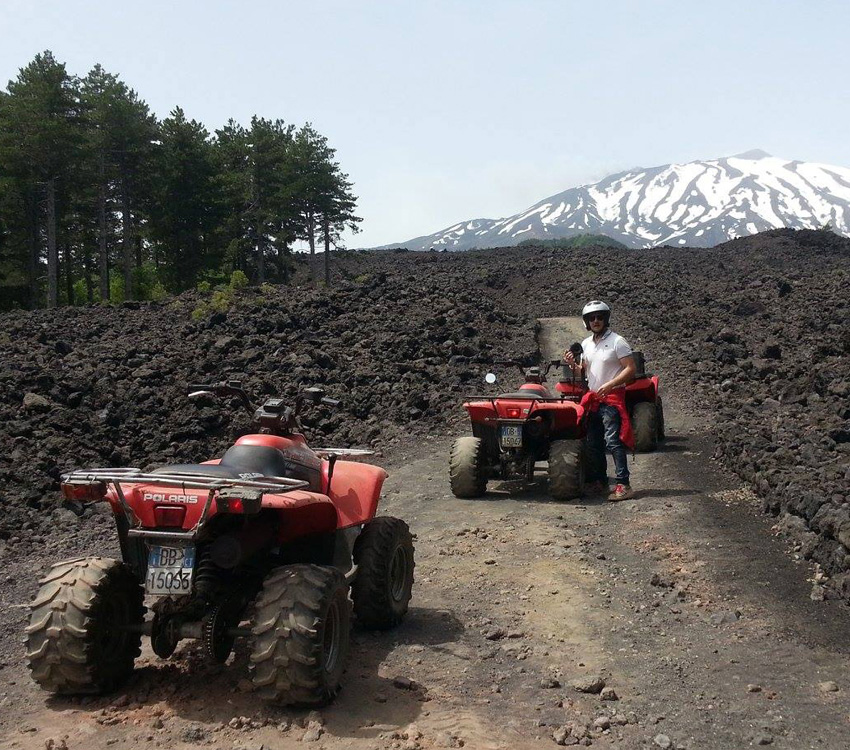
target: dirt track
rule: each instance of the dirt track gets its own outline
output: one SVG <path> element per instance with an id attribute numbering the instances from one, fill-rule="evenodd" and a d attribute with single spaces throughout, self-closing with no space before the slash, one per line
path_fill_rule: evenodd
<path id="1" fill-rule="evenodd" d="M 850 746 L 850 625 L 845 604 L 811 600 L 813 566 L 794 560 L 760 512 L 755 498 L 714 466 L 705 424 L 678 411 L 675 389 L 666 402 L 669 438 L 662 452 L 638 457 L 632 468 L 637 497 L 624 503 L 555 504 L 547 499 L 545 478 L 533 486 L 494 483 L 483 500 L 460 501 L 450 496 L 446 476 L 448 435 L 401 447 L 385 459 L 392 475 L 386 486 L 384 512 L 406 518 L 417 537 L 417 578 L 411 615 L 397 632 L 377 635 L 356 631 L 343 693 L 334 705 L 320 712 L 325 725 L 314 745 L 329 748 L 554 748 L 553 735 L 572 722 L 563 743 L 611 747 L 739 748 L 759 743 L 788 748 Z M 17 661 L 0 671 L 6 684 L 0 697 L 0 748 L 48 748 L 161 747 L 280 748 L 301 746 L 305 713 L 267 710 L 243 689 L 245 651 L 224 669 L 205 666 L 189 644 L 169 663 L 143 657 L 133 683 L 117 699 L 57 700 L 37 691 Z M 571 682 L 600 674 L 619 699 L 610 701 L 575 690 Z M 4 572 L 7 579 L 33 577 L 30 560 L 11 561 Z"/>

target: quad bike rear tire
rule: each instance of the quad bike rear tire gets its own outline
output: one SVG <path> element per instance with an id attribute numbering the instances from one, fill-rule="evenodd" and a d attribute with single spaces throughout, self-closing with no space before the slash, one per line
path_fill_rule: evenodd
<path id="1" fill-rule="evenodd" d="M 656 450 L 658 439 L 658 430 L 656 405 L 651 402 L 639 402 L 634 407 L 631 415 L 635 446 L 636 452 L 650 452 Z"/>
<path id="2" fill-rule="evenodd" d="M 484 442 L 480 438 L 465 436 L 457 439 L 453 444 L 450 457 L 450 484 L 452 492 L 457 498 L 472 498 L 482 496 L 486 490 L 487 480 Z"/>
<path id="3" fill-rule="evenodd" d="M 552 442 L 549 448 L 548 474 L 549 478 L 549 495 L 557 500 L 564 501 L 580 497 L 584 491 L 585 473 L 584 444 L 582 440 L 558 440 Z"/>
<path id="4" fill-rule="evenodd" d="M 339 690 L 349 647 L 351 605 L 344 576 L 338 569 L 328 566 L 301 564 L 281 567 L 272 571 L 265 579 L 255 604 L 249 669 L 254 689 L 264 701 L 277 705 L 320 706 L 332 700 Z"/>
<path id="5" fill-rule="evenodd" d="M 45 690 L 63 694 L 85 694 L 110 692 L 124 683 L 132 673 L 135 659 L 140 654 L 141 628 L 144 618 L 143 591 L 131 568 L 121 561 L 107 558 L 90 558 L 63 562 L 52 566 L 30 606 L 30 616 L 26 634 L 26 656 L 33 679 Z"/>
<path id="6" fill-rule="evenodd" d="M 660 442 L 664 440 L 666 436 L 665 430 L 664 417 L 663 404 L 661 396 L 656 397 L 656 416 L 657 440 Z"/>
<path id="7" fill-rule="evenodd" d="M 414 544 L 408 525 L 402 520 L 390 517 L 377 517 L 368 523 L 356 540 L 353 556 L 358 569 L 352 588 L 354 612 L 358 622 L 366 628 L 381 630 L 388 629 L 398 625 L 406 614 L 411 597 L 414 578 Z"/>

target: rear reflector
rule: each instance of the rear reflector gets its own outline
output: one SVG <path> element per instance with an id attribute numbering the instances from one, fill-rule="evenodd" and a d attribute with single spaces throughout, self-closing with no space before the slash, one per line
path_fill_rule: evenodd
<path id="1" fill-rule="evenodd" d="M 217 512 L 228 513 L 241 514 L 245 512 L 242 498 L 226 497 L 217 497 L 216 504 Z"/>
<path id="2" fill-rule="evenodd" d="M 507 418 L 519 418 L 521 415 L 521 408 L 506 408 Z"/>
<path id="3" fill-rule="evenodd" d="M 154 508 L 154 516 L 156 525 L 160 527 L 182 527 L 186 512 L 186 506 L 168 506 L 156 505 Z"/>
<path id="4" fill-rule="evenodd" d="M 86 483 L 72 482 L 62 483 L 61 488 L 63 496 L 69 500 L 81 502 L 95 502 L 103 499 L 107 493 L 107 486 L 103 481 L 85 482 Z"/>

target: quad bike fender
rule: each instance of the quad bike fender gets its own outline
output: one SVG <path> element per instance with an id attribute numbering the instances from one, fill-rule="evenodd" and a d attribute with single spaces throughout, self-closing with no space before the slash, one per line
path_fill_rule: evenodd
<path id="1" fill-rule="evenodd" d="M 464 403 L 464 407 L 467 411 L 472 422 L 484 422 L 489 419 L 493 419 L 498 416 L 493 402 L 489 401 L 473 401 Z"/>
<path id="2" fill-rule="evenodd" d="M 653 375 L 649 377 L 638 378 L 626 387 L 626 402 L 627 408 L 631 409 L 637 403 L 646 401 L 653 403 L 656 401 L 660 391 L 659 379 L 657 375 Z"/>
<path id="3" fill-rule="evenodd" d="M 550 421 L 552 431 L 557 434 L 566 431 L 576 431 L 583 419 L 585 410 L 580 404 L 565 400 L 561 402 L 544 402 L 536 404 L 531 414 L 532 416 L 536 414 L 540 415 L 544 413 Z"/>
<path id="4" fill-rule="evenodd" d="M 334 531 L 338 526 L 338 512 L 328 495 L 302 490 L 295 490 L 287 493 L 263 495 L 262 510 L 272 510 L 282 515 L 278 540 L 281 543 L 313 534 L 320 534 Z"/>
<path id="5" fill-rule="evenodd" d="M 337 460 L 334 465 L 333 472 L 328 484 L 329 462 L 323 462 L 323 479 L 326 490 L 338 513 L 338 528 L 345 528 L 371 520 L 375 515 L 383 484 L 388 474 L 382 468 L 368 464 L 351 461 Z"/>

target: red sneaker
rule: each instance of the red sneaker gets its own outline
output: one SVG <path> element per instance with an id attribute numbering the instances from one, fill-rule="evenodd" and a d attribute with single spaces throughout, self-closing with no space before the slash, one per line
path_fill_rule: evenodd
<path id="1" fill-rule="evenodd" d="M 633 492 L 630 485 L 621 484 L 617 484 L 612 492 L 608 496 L 608 501 L 619 501 L 627 499 L 633 496 Z"/>

